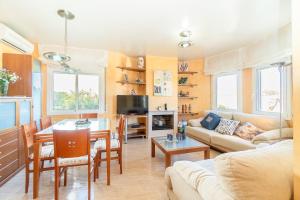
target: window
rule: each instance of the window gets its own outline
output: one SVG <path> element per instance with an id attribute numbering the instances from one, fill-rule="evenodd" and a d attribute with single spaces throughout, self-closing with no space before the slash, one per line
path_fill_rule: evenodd
<path id="1" fill-rule="evenodd" d="M 73 74 L 62 72 L 53 72 L 51 77 L 52 81 L 52 88 L 50 88 L 49 100 L 49 104 L 48 108 L 51 114 L 71 114 L 87 112 L 102 112 L 105 110 L 104 89 L 105 84 L 104 73 L 104 68 L 101 74 L 85 74 L 83 73 Z"/>
<path id="2" fill-rule="evenodd" d="M 289 95 L 290 91 L 290 84 L 288 80 L 290 80 L 289 76 L 290 70 L 285 68 L 280 71 L 278 67 L 269 67 L 263 68 L 256 69 L 256 81 L 255 79 L 256 87 L 256 112 L 265 113 L 280 113 L 280 100 L 281 80 L 280 76 L 282 75 L 282 106 L 284 112 L 288 112 L 289 109 L 290 99 Z"/>
<path id="3" fill-rule="evenodd" d="M 225 110 L 239 110 L 240 106 L 240 102 L 239 79 L 240 74 L 238 73 L 230 73 L 232 74 L 227 74 L 219 75 L 215 76 L 214 81 L 214 88 L 215 92 L 214 93 L 214 106 L 216 109 Z"/>
<path id="4" fill-rule="evenodd" d="M 54 82 L 53 91 L 53 110 L 75 110 L 76 108 L 76 75 L 72 74 L 68 74 L 54 73 L 53 76 L 53 84 Z"/>
<path id="5" fill-rule="evenodd" d="M 95 75 L 78 75 L 78 97 L 79 101 L 78 102 L 78 106 L 79 110 L 98 110 L 99 108 L 99 76 Z"/>

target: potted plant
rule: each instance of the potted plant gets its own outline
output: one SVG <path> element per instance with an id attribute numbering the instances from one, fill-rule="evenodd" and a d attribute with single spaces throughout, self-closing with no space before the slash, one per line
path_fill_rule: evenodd
<path id="1" fill-rule="evenodd" d="M 0 71 L 0 96 L 7 96 L 9 84 L 11 83 L 15 83 L 16 81 L 20 79 L 20 77 L 16 74 L 4 68 L 1 68 Z"/>

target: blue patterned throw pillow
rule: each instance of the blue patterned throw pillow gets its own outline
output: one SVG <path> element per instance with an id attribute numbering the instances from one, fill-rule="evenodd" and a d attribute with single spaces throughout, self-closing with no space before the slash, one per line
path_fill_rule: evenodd
<path id="1" fill-rule="evenodd" d="M 201 124 L 201 126 L 209 130 L 214 130 L 218 125 L 220 123 L 221 117 L 216 114 L 212 113 L 210 113 L 200 122 Z"/>
<path id="2" fill-rule="evenodd" d="M 234 132 L 237 128 L 240 123 L 240 121 L 230 120 L 222 118 L 220 121 L 219 125 L 216 127 L 215 131 L 222 134 L 229 135 L 233 135 Z"/>

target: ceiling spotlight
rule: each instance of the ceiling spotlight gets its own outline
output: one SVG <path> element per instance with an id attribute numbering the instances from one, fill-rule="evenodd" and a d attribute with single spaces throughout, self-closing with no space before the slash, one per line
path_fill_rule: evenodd
<path id="1" fill-rule="evenodd" d="M 192 46 L 193 43 L 192 42 L 190 39 L 191 33 L 192 35 L 191 31 L 187 30 L 185 30 L 181 32 L 180 31 L 179 35 L 181 39 L 181 40 L 178 44 L 179 47 L 182 48 L 186 48 Z"/>
<path id="2" fill-rule="evenodd" d="M 186 48 L 192 46 L 192 42 L 190 41 L 182 41 L 178 43 L 178 46 L 182 48 Z"/>
<path id="3" fill-rule="evenodd" d="M 51 60 L 55 62 L 67 62 L 71 60 L 71 57 L 64 54 L 62 54 L 55 52 L 47 52 L 43 54 L 43 55 L 46 59 Z"/>
<path id="4" fill-rule="evenodd" d="M 187 30 L 183 30 L 185 31 L 180 32 L 179 36 L 180 34 L 180 37 L 190 37 L 191 35 L 191 31 Z"/>

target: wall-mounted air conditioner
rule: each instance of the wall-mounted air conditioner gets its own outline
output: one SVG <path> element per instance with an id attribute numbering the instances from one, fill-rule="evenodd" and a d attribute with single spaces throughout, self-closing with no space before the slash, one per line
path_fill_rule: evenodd
<path id="1" fill-rule="evenodd" d="M 24 53 L 32 53 L 34 49 L 34 45 L 14 31 L 5 25 L 1 23 L 0 24 L 0 41 L 9 45 L 19 50 Z"/>

